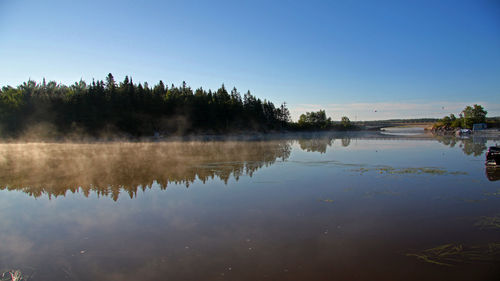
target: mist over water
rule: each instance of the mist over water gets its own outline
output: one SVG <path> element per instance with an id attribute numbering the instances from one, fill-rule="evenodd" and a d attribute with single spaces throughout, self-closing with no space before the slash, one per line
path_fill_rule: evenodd
<path id="1" fill-rule="evenodd" d="M 0 144 L 0 183 L 9 189 L 20 189 L 34 196 L 45 194 L 53 196 L 64 195 L 68 189 L 74 192 L 81 190 L 87 197 L 90 192 L 95 192 L 101 195 L 109 195 L 116 200 L 121 191 L 128 193 L 131 197 L 140 189 L 150 189 L 155 182 L 162 189 L 166 189 L 169 183 L 183 184 L 187 187 L 196 180 L 205 181 L 216 178 L 226 182 L 231 177 L 237 178 L 243 174 L 251 175 L 254 171 L 266 165 L 288 158 L 291 149 L 289 141 L 268 141 L 239 142 L 230 141 L 226 142 L 200 142 L 126 143 L 119 142 L 86 144 L 54 143 Z"/>
<path id="2" fill-rule="evenodd" d="M 358 280 L 494 280 L 500 276 L 500 231 L 494 224 L 500 218 L 499 171 L 484 168 L 484 152 L 499 140 L 483 138 L 460 139 L 447 137 L 377 135 L 369 137 L 349 134 L 305 134 L 282 137 L 200 141 L 71 143 L 0 143 L 0 221 L 3 227 L 0 236 L 0 271 L 18 269 L 32 280 Z"/>

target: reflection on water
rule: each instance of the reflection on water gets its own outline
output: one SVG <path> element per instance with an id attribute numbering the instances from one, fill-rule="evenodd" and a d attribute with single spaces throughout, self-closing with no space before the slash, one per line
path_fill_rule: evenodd
<path id="1" fill-rule="evenodd" d="M 500 189 L 497 169 L 484 167 L 484 149 L 492 144 L 492 140 L 416 137 L 395 137 L 384 135 L 368 138 L 329 134 L 311 134 L 298 137 L 284 137 L 271 140 L 142 143 L 50 144 L 0 144 L 0 271 L 21 274 L 33 281 L 48 280 L 387 280 L 497 280 L 500 275 Z"/>
<path id="2" fill-rule="evenodd" d="M 382 128 L 381 130 L 381 134 L 387 135 L 398 136 L 414 136 L 421 135 L 426 133 L 424 129 L 424 127 L 414 127 L 408 126 L 410 127 L 390 127 Z"/>
<path id="3" fill-rule="evenodd" d="M 500 180 L 500 167 L 486 167 L 486 174 L 487 178 L 491 181 L 495 181 Z"/>
<path id="4" fill-rule="evenodd" d="M 208 180 L 217 178 L 227 183 L 230 178 L 238 180 L 241 175 L 251 175 L 258 169 L 289 158 L 292 144 L 296 141 L 302 151 L 326 153 L 328 147 L 333 147 L 336 137 L 328 134 L 309 134 L 296 139 L 280 139 L 269 141 L 192 142 L 138 143 L 105 143 L 83 144 L 47 143 L 13 144 L 0 144 L 0 189 L 19 190 L 36 197 L 46 194 L 50 197 L 54 196 L 65 195 L 67 191 L 82 192 L 87 198 L 92 191 L 101 196 L 110 196 L 116 201 L 122 191 L 132 198 L 136 195 L 138 190 L 150 189 L 156 182 L 161 189 L 166 189 L 169 183 L 182 184 L 188 187 L 197 179 L 204 183 Z M 466 155 L 481 156 L 486 150 L 486 138 L 464 139 L 439 136 L 435 140 L 452 148 L 458 146 Z M 493 168 L 486 171 L 487 178 L 495 181 L 498 177 L 498 170 Z M 344 136 L 337 139 L 342 147 L 349 147 L 352 138 Z M 423 169 L 412 167 L 408 169 Z"/>
<path id="5" fill-rule="evenodd" d="M 351 139 L 347 137 L 345 137 L 341 139 L 342 146 L 344 147 L 348 147 L 350 144 Z"/>
<path id="6" fill-rule="evenodd" d="M 306 151 L 309 152 L 315 152 L 326 153 L 327 147 L 333 146 L 332 145 L 334 141 L 334 137 L 333 136 L 325 135 L 311 135 L 311 136 L 300 138 L 298 141 L 299 144 L 301 149 Z"/>
<path id="7" fill-rule="evenodd" d="M 462 138 L 458 138 L 451 136 L 436 136 L 436 139 L 441 143 L 451 147 L 459 146 L 465 154 L 470 155 L 479 156 L 483 154 L 487 149 L 486 142 L 487 144 L 487 139 L 483 137 Z"/>
<path id="8" fill-rule="evenodd" d="M 92 190 L 100 195 L 110 196 L 117 201 L 121 189 L 132 197 L 140 190 L 150 189 L 155 181 L 162 189 L 166 189 L 169 183 L 183 184 L 187 187 L 198 178 L 203 182 L 217 177 L 226 183 L 231 176 L 237 180 L 242 174 L 252 175 L 254 171 L 264 166 L 270 165 L 278 159 L 282 161 L 289 157 L 291 148 L 288 141 L 279 141 L 253 142 L 200 142 L 182 143 L 178 142 L 166 143 L 115 143 L 81 144 L 0 144 L 0 189 L 18 189 L 36 197 L 46 194 L 53 196 L 64 195 L 68 191 L 74 192 L 81 190 L 87 197 Z"/>

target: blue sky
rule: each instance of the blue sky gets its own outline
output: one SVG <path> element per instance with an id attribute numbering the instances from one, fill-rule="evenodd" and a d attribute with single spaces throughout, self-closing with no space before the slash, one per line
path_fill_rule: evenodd
<path id="1" fill-rule="evenodd" d="M 266 98 L 277 104 L 286 101 L 295 119 L 305 111 L 324 109 L 335 121 L 345 114 L 353 120 L 424 117 L 441 117 L 447 114 L 460 112 L 466 104 L 479 103 L 485 106 L 491 116 L 500 116 L 500 0 L 442 1 L 249 1 L 42 1 L 0 0 L 0 86 L 17 85 L 30 78 L 40 81 L 43 77 L 67 84 L 80 80 L 102 79 L 111 71 L 119 81 L 130 74 L 136 82 L 156 83 L 160 80 L 178 85 L 184 80 L 192 87 L 217 88 L 223 83 L 228 87 L 236 86 L 240 92 L 250 91 L 258 97 Z"/>

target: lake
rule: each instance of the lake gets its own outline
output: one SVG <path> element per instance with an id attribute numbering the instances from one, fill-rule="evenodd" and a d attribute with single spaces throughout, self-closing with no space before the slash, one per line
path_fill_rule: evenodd
<path id="1" fill-rule="evenodd" d="M 50 143 L 0 144 L 0 271 L 17 271 L 29 280 L 498 280 L 500 272 L 500 170 L 486 169 L 484 164 L 486 148 L 500 142 L 496 139 L 478 138 L 462 139 L 415 134 L 393 135 L 385 133 L 366 137 L 361 134 L 309 134 L 261 138 L 201 141 L 173 141 L 142 143 Z"/>

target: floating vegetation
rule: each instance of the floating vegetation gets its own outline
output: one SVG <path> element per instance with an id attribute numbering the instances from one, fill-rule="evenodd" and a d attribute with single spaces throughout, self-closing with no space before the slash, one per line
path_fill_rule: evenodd
<path id="1" fill-rule="evenodd" d="M 500 261 L 500 243 L 491 243 L 484 245 L 467 247 L 461 244 L 455 244 L 451 243 L 424 250 L 418 253 L 407 253 L 406 256 L 410 256 L 418 258 L 420 260 L 430 263 L 442 266 L 454 266 L 463 263 L 473 263 L 484 262 L 488 263 Z"/>
<path id="2" fill-rule="evenodd" d="M 450 172 L 447 174 L 454 175 L 467 175 L 467 172 L 459 171 L 452 171 L 454 172 Z"/>
<path id="3" fill-rule="evenodd" d="M 500 196 L 500 189 L 498 189 L 494 192 L 484 192 L 483 194 L 487 196 Z"/>
<path id="4" fill-rule="evenodd" d="M 369 197 L 373 197 L 377 195 L 400 195 L 400 192 L 396 192 L 388 190 L 384 190 L 386 191 L 369 191 L 365 192 L 365 196 Z"/>
<path id="5" fill-rule="evenodd" d="M 344 167 L 362 167 L 366 165 L 364 164 L 349 163 L 345 163 L 338 161 L 334 160 L 314 161 L 303 161 L 293 160 L 295 161 L 290 161 L 288 162 L 295 163 L 307 166 L 321 166 L 330 165 Z"/>
<path id="6" fill-rule="evenodd" d="M 0 281 L 26 281 L 30 278 L 24 276 L 20 270 L 9 270 L 9 271 L 2 273 L 0 277 L 1 278 Z"/>
<path id="7" fill-rule="evenodd" d="M 470 199 L 472 198 L 464 198 L 456 196 L 435 196 L 437 197 L 433 197 L 432 200 L 455 200 L 464 202 L 469 203 L 481 203 L 489 200 L 487 199 L 489 198 Z"/>
<path id="8" fill-rule="evenodd" d="M 362 167 L 361 168 L 353 170 L 353 171 L 360 172 L 362 174 L 366 172 L 370 171 L 370 169 Z"/>
<path id="9" fill-rule="evenodd" d="M 458 199 L 464 202 L 471 203 L 480 203 L 484 201 L 487 201 L 487 199 Z"/>
<path id="10" fill-rule="evenodd" d="M 451 172 L 440 168 L 432 167 L 425 167 L 395 168 L 387 166 L 382 166 L 384 167 L 366 168 L 362 167 L 358 169 L 352 171 L 363 173 L 374 171 L 380 174 L 400 175 L 401 174 L 422 174 L 443 175 L 466 175 L 466 172 L 454 171 Z"/>
<path id="11" fill-rule="evenodd" d="M 475 226 L 479 227 L 481 229 L 500 229 L 500 216 L 498 215 L 496 216 L 488 217 L 484 216 L 479 219 L 475 224 Z"/>
<path id="12" fill-rule="evenodd" d="M 332 203 L 335 201 L 331 199 L 320 199 L 317 201 L 328 203 Z"/>
<path id="13" fill-rule="evenodd" d="M 327 160 L 325 161 L 291 161 L 289 162 L 299 163 L 303 165 L 312 166 L 318 166 L 331 165 L 343 167 L 351 167 L 356 168 L 351 171 L 362 173 L 361 174 L 368 172 L 376 172 L 380 174 L 398 175 L 409 174 L 421 174 L 444 175 L 467 175 L 467 172 L 459 171 L 449 171 L 445 169 L 436 167 L 416 167 L 396 168 L 389 166 L 380 166 L 370 167 L 365 164 L 345 163 L 333 160 Z"/>

